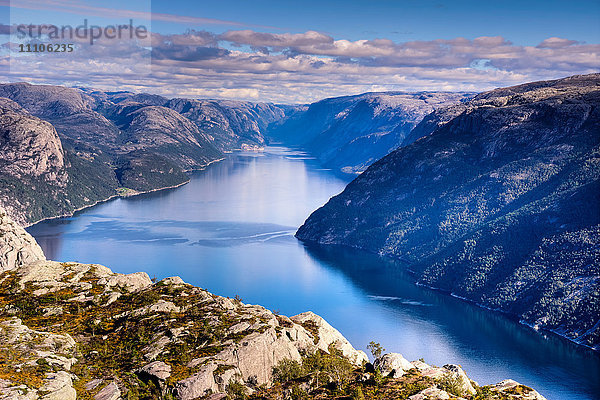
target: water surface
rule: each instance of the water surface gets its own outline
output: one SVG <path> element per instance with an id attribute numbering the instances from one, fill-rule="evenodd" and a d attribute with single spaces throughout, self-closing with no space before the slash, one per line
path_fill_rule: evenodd
<path id="1" fill-rule="evenodd" d="M 238 153 L 195 174 L 189 183 L 179 188 L 107 202 L 78 213 L 73 217 L 43 222 L 28 229 L 36 238 L 50 259 L 103 264 L 120 273 L 143 271 L 158 279 L 175 275 L 217 294 L 231 297 L 238 295 L 247 303 L 259 304 L 287 315 L 310 310 L 324 317 L 347 337 L 355 347 L 365 350 L 370 340 L 379 341 L 387 350 L 401 353 L 410 360 L 423 357 L 430 364 L 458 363 L 462 365 L 472 379 L 486 385 L 510 378 L 535 388 L 550 400 L 597 399 L 600 392 L 600 356 L 552 335 L 544 336 L 508 318 L 438 292 L 414 285 L 404 266 L 393 261 L 349 249 L 308 247 L 297 241 L 292 235 L 309 214 L 343 189 L 346 183 L 302 153 L 272 146 L 264 153 Z"/>

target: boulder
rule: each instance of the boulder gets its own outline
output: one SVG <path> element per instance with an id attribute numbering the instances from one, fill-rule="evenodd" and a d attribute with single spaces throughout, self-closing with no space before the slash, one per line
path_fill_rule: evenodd
<path id="1" fill-rule="evenodd" d="M 191 376 L 178 382 L 175 386 L 175 393 L 178 400 L 192 400 L 218 391 L 218 386 L 214 378 L 214 373 L 217 369 L 217 365 L 213 363 L 201 367 L 199 371 Z"/>
<path id="2" fill-rule="evenodd" d="M 389 353 L 375 360 L 373 365 L 375 369 L 378 369 L 384 376 L 388 376 L 394 378 L 399 378 L 407 371 L 415 367 L 399 353 Z"/>
<path id="3" fill-rule="evenodd" d="M 0 207 L 0 273 L 11 270 L 36 261 L 46 260 L 42 250 L 33 237 L 26 232 L 22 227 L 18 225 L 10 218 L 2 207 Z"/>
<path id="4" fill-rule="evenodd" d="M 216 356 L 215 358 L 222 361 L 225 364 L 234 366 L 240 371 L 241 377 L 244 381 L 252 380 L 259 385 L 272 383 L 272 368 L 285 359 L 301 361 L 301 356 L 297 348 L 287 335 L 280 335 L 279 337 L 274 329 L 270 328 L 262 333 L 255 332 L 247 336 L 237 343 L 233 344 Z"/>
<path id="5" fill-rule="evenodd" d="M 111 383 L 107 385 L 102 389 L 94 396 L 94 400 L 121 400 L 121 392 L 118 386 L 115 382 L 111 382 Z"/>
<path id="6" fill-rule="evenodd" d="M 507 379 L 500 382 L 492 386 L 493 389 L 503 393 L 509 393 L 512 395 L 517 395 L 520 397 L 514 397 L 524 400 L 547 400 L 536 391 L 511 379 Z"/>
<path id="7" fill-rule="evenodd" d="M 291 320 L 301 325 L 309 323 L 314 325 L 317 329 L 318 335 L 318 341 L 316 345 L 320 350 L 328 351 L 329 346 L 332 344 L 341 351 L 343 355 L 356 365 L 360 365 L 365 362 L 368 362 L 368 356 L 362 351 L 354 349 L 352 345 L 348 341 L 341 333 L 334 328 L 321 317 L 310 311 L 291 317 Z"/>
<path id="8" fill-rule="evenodd" d="M 109 276 L 98 281 L 98 284 L 105 286 L 108 288 L 117 287 L 131 292 L 135 291 L 151 286 L 152 282 L 150 278 L 147 273 L 143 272 L 137 272 L 130 274 L 125 275 L 123 274 L 115 273 Z"/>
<path id="9" fill-rule="evenodd" d="M 460 382 L 461 389 L 464 393 L 472 395 L 476 393 L 476 390 L 475 390 L 466 374 L 460 366 L 455 364 L 446 364 L 443 368 L 450 372 L 453 376 L 455 378 Z"/>
<path id="10" fill-rule="evenodd" d="M 138 373 L 141 379 L 145 380 L 149 380 L 153 381 L 156 386 L 160 388 L 160 390 L 164 392 L 165 388 L 165 383 L 167 379 L 171 376 L 171 366 L 161 361 L 154 361 L 142 367 Z"/>
<path id="11" fill-rule="evenodd" d="M 169 277 L 162 279 L 162 280 L 158 282 L 165 285 L 187 285 L 183 280 L 183 279 L 178 276 L 172 276 L 174 277 Z"/>
<path id="12" fill-rule="evenodd" d="M 150 314 L 163 313 L 172 313 L 170 312 L 178 313 L 182 310 L 177 306 L 174 303 L 160 299 L 154 303 L 135 310 L 132 312 L 128 312 L 121 314 L 124 315 L 137 316 Z"/>
<path id="13" fill-rule="evenodd" d="M 141 372 L 143 372 L 158 379 L 158 380 L 165 381 L 171 374 L 171 366 L 161 361 L 155 361 L 141 368 Z"/>
<path id="14" fill-rule="evenodd" d="M 48 392 L 40 399 L 45 400 L 76 400 L 77 396 L 75 389 L 73 387 L 72 379 L 70 374 L 64 371 L 60 371 L 55 373 L 48 373 L 44 384 L 40 389 L 41 392 Z"/>

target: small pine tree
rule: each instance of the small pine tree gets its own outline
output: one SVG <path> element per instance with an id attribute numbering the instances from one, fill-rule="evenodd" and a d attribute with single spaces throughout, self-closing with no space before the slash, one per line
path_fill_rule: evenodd
<path id="1" fill-rule="evenodd" d="M 382 347 L 379 343 L 372 341 L 371 341 L 367 347 L 368 348 L 375 359 L 379 358 L 386 349 Z"/>

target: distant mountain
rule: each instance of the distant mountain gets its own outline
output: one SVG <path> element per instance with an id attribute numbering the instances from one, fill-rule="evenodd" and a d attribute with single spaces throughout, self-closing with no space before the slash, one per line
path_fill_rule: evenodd
<path id="1" fill-rule="evenodd" d="M 3 173 L 0 179 L 0 202 L 14 219 L 25 225 L 42 219 L 71 213 L 77 209 L 117 195 L 126 195 L 180 185 L 190 180 L 185 172 L 205 167 L 212 162 L 224 158 L 225 154 L 244 145 L 262 145 L 265 141 L 263 136 L 268 124 L 284 117 L 287 108 L 264 103 L 170 99 L 151 94 L 122 92 L 105 92 L 55 86 L 16 83 L 0 85 L 0 167 Z"/>
<path id="2" fill-rule="evenodd" d="M 215 100 L 194 100 L 177 98 L 169 101 L 166 106 L 178 112 L 196 124 L 201 131 L 211 135 L 215 138 L 215 145 L 222 151 L 228 151 L 234 148 L 240 148 L 242 144 L 256 144 L 261 145 L 265 144 L 264 134 L 269 124 L 282 119 L 285 115 L 285 110 L 281 107 L 266 103 L 253 103 L 237 101 Z"/>
<path id="3" fill-rule="evenodd" d="M 401 145 L 408 134 L 424 117 L 436 108 L 464 101 L 473 95 L 465 93 L 431 92 L 406 93 L 398 92 L 387 92 L 385 93 L 367 93 L 359 95 L 325 99 L 302 108 L 277 124 L 273 124 L 268 133 L 271 140 L 302 147 L 318 158 L 322 164 L 341 172 L 352 174 L 362 172 L 373 162 L 384 156 Z"/>
<path id="4" fill-rule="evenodd" d="M 167 107 L 126 102 L 117 104 L 109 114 L 110 119 L 120 130 L 120 145 L 117 154 L 128 153 L 132 151 L 142 151 L 151 152 L 169 160 L 183 170 L 189 170 L 201 168 L 213 161 L 224 157 L 223 153 L 214 146 L 214 137 L 200 131 L 194 123 L 177 112 Z"/>
<path id="5" fill-rule="evenodd" d="M 478 95 L 467 103 L 438 110 L 423 120 L 408 136 L 409 145 L 398 149 L 372 165 L 341 193 L 311 215 L 296 234 L 301 240 L 326 244 L 340 244 L 402 259 L 409 263 L 420 283 L 445 290 L 490 308 L 516 315 L 525 323 L 557 332 L 579 343 L 600 348 L 600 73 L 498 89 Z"/>

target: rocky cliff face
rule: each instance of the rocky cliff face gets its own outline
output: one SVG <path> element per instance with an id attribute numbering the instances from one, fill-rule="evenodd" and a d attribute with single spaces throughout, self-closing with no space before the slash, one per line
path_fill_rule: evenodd
<path id="1" fill-rule="evenodd" d="M 4 98 L 0 98 L 0 126 L 2 138 L 0 142 L 0 152 L 2 156 L 0 163 L 0 170 L 4 173 L 20 177 L 27 175 L 39 176 L 44 175 L 50 180 L 64 183 L 64 177 L 59 176 L 65 165 L 64 155 L 62 145 L 57 133 L 52 125 L 31 115 L 11 100 Z"/>
<path id="2" fill-rule="evenodd" d="M 284 118 L 285 112 L 283 108 L 267 103 L 253 103 L 233 101 L 213 101 L 181 99 L 177 98 L 169 101 L 166 105 L 195 123 L 201 131 L 211 135 L 215 139 L 215 144 L 221 151 L 228 151 L 239 148 L 242 144 L 261 145 L 265 143 L 264 134 L 269 124 Z"/>
<path id="3" fill-rule="evenodd" d="M 9 400 L 41 399 L 54 400 L 95 399 L 173 399 L 274 398 L 302 394 L 322 398 L 337 398 L 340 392 L 377 388 L 372 398 L 448 399 L 450 394 L 481 398 L 544 399 L 534 390 L 510 380 L 482 388 L 470 381 L 459 366 L 449 364 L 440 369 L 418 361 L 410 363 L 399 354 L 383 355 L 371 366 L 363 352 L 355 350 L 342 335 L 319 316 L 308 312 L 290 318 L 273 313 L 260 306 L 244 304 L 238 299 L 223 298 L 187 284 L 177 277 L 154 282 L 144 273 L 125 275 L 114 273 L 104 266 L 94 264 L 60 263 L 46 260 L 32 237 L 8 218 L 0 208 L 0 360 L 0 399 Z"/>
<path id="4" fill-rule="evenodd" d="M 268 124 L 283 117 L 284 109 L 270 104 L 218 101 L 204 101 L 177 99 L 171 100 L 156 95 L 121 92 L 105 92 L 55 86 L 16 83 L 0 85 L 0 151 L 0 203 L 6 207 L 8 213 L 20 222 L 26 224 L 45 218 L 69 214 L 78 209 L 117 195 L 127 195 L 181 185 L 189 180 L 186 171 L 204 168 L 210 163 L 223 158 L 224 154 L 245 144 L 258 145 L 264 144 L 263 134 Z"/>
<path id="5" fill-rule="evenodd" d="M 437 111 L 422 122 L 409 137 L 413 144 L 399 149 L 377 162 L 309 218 L 296 234 L 300 239 L 325 244 L 341 244 L 403 259 L 411 264 L 420 283 L 448 291 L 486 306 L 519 316 L 524 323 L 556 332 L 582 344 L 597 348 L 600 344 L 599 306 L 600 280 L 600 237 L 597 232 L 600 221 L 599 201 L 600 101 L 600 75 L 594 74 L 494 90 L 477 96 L 468 103 Z"/>
<path id="6" fill-rule="evenodd" d="M 7 98 L 0 98 L 0 203 L 6 207 L 7 212 L 19 222 L 24 224 L 50 216 L 55 216 L 73 212 L 77 208 L 102 200 L 114 194 L 118 182 L 110 177 L 114 173 L 105 163 L 98 160 L 91 154 L 81 157 L 72 151 L 66 151 L 53 125 L 32 115 L 27 111 Z"/>
<path id="7" fill-rule="evenodd" d="M 37 261 L 41 261 L 45 260 L 43 252 L 33 237 L 26 232 L 23 228 L 15 223 L 6 213 L 4 209 L 0 208 L 0 274 Z"/>
<path id="8" fill-rule="evenodd" d="M 269 137 L 273 140 L 303 147 L 316 156 L 324 165 L 345 173 L 353 174 L 362 172 L 372 163 L 401 145 L 407 134 L 428 114 L 438 107 L 460 102 L 468 98 L 469 94 L 437 92 L 406 93 L 368 93 L 360 95 L 326 99 L 310 105 L 305 109 L 299 109 L 288 118 L 270 128 Z"/>

